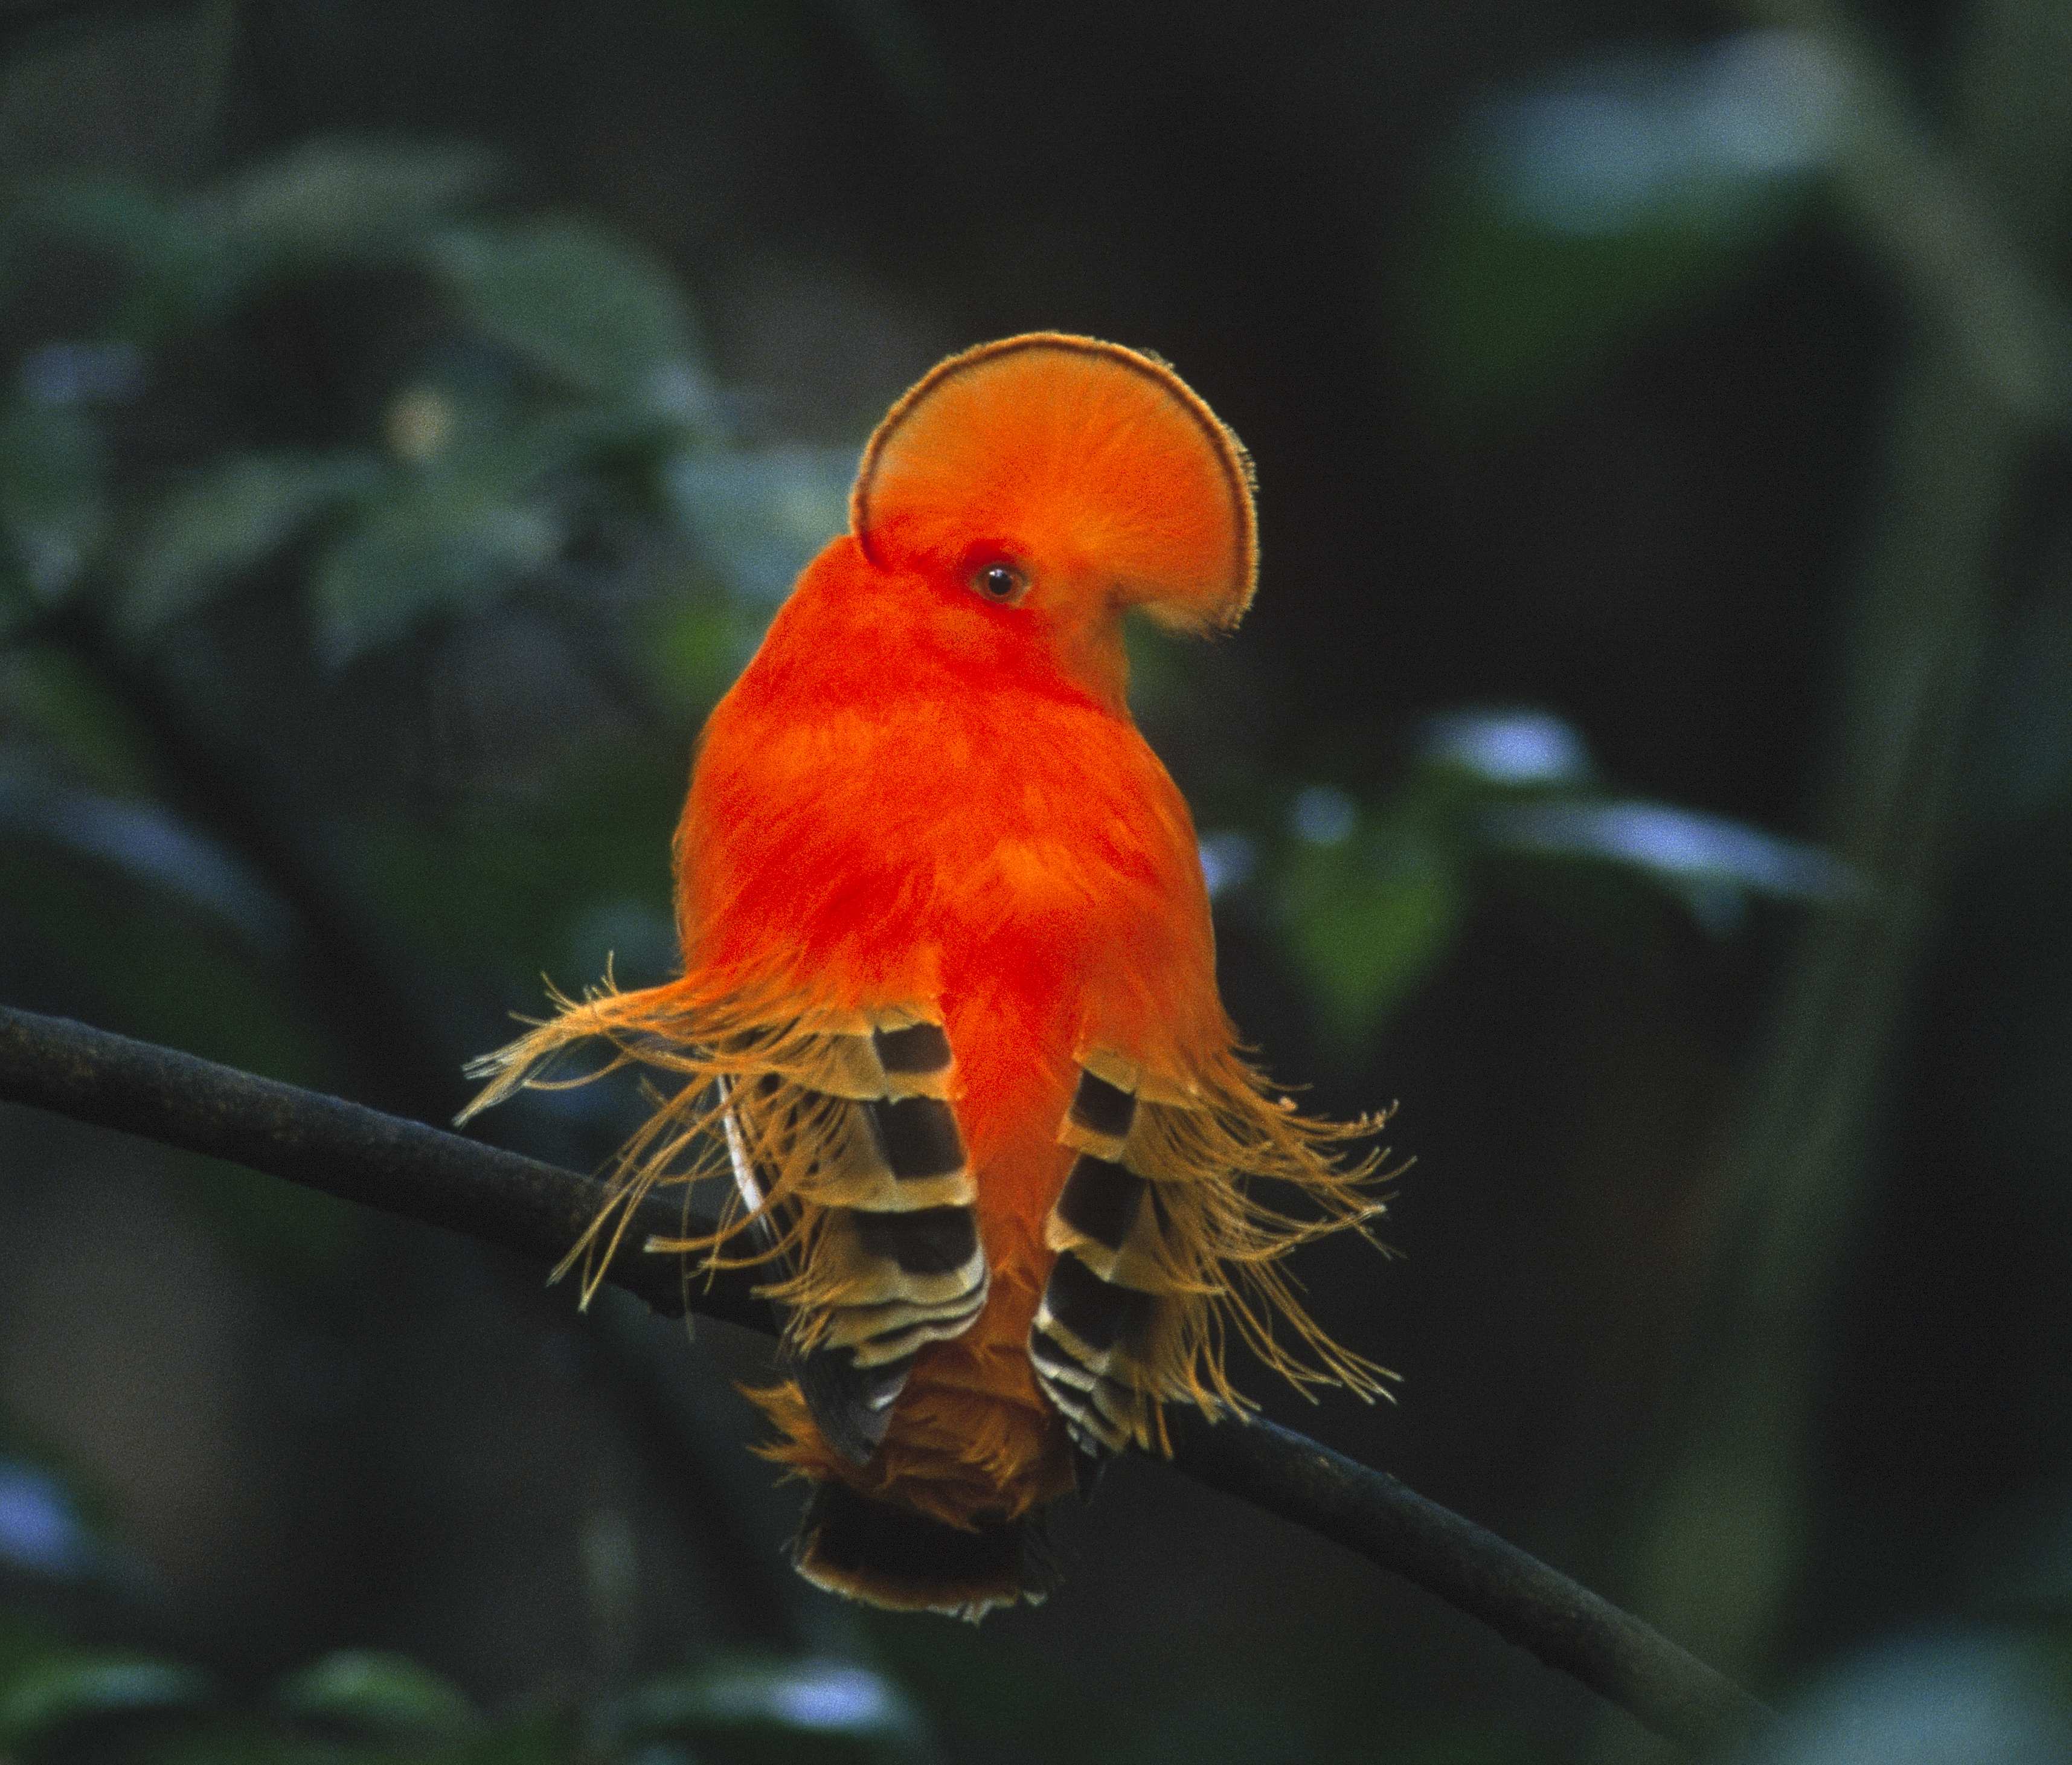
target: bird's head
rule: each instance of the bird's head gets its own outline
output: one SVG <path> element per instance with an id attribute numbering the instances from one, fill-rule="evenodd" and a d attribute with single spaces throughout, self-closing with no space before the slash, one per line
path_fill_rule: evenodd
<path id="1" fill-rule="evenodd" d="M 866 446 L 851 496 L 851 533 L 866 563 L 929 598 L 929 623 L 981 646 L 1036 650 L 1086 690 L 1119 706 L 1127 673 L 1120 633 L 1124 614 L 1137 607 L 1166 627 L 1200 633 L 1234 628 L 1252 600 L 1258 545 L 1249 459 L 1235 437 L 1163 360 L 1111 344 L 1058 333 L 1033 333 L 984 345 L 940 363 L 893 407 Z"/>

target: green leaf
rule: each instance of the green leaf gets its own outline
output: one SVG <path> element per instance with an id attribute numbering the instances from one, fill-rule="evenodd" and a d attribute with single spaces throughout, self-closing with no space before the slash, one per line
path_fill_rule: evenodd
<path id="1" fill-rule="evenodd" d="M 152 756 L 146 752 L 121 695 L 79 658 L 51 644 L 0 648 L 0 716 L 18 747 L 39 752 L 39 761 L 56 760 L 67 776 L 117 796 L 147 796 L 156 782 Z"/>
<path id="2" fill-rule="evenodd" d="M 387 262 L 412 255 L 430 232 L 486 195 L 496 177 L 495 161 L 480 148 L 341 139 L 314 140 L 245 168 L 212 189 L 182 202 L 169 201 L 134 181 L 96 177 L 43 180 L 26 191 L 6 241 L 11 256 L 21 256 L 38 237 L 56 237 L 113 257 L 132 281 L 118 328 L 140 339 L 160 341 L 217 315 L 271 281 L 339 263 Z"/>
<path id="3" fill-rule="evenodd" d="M 546 373 L 574 389 L 689 422 L 709 422 L 710 409 L 689 310 L 674 278 L 660 263 L 598 227 L 574 219 L 551 219 L 517 226 L 455 228 L 441 235 L 433 249 L 432 262 L 450 284 L 470 323 Z"/>
<path id="4" fill-rule="evenodd" d="M 18 253 L 27 241 L 55 238 L 105 256 L 135 277 L 191 276 L 212 250 L 210 241 L 199 237 L 184 208 L 138 183 L 117 178 L 85 175 L 39 179 L 24 187 L 6 226 L 10 247 Z"/>
<path id="5" fill-rule="evenodd" d="M 1459 858 L 1450 843 L 1407 814 L 1332 841 L 1305 843 L 1293 854 L 1284 876 L 1283 928 L 1291 953 L 1317 1004 L 1324 1031 L 1344 1049 L 1356 1050 L 1443 959 L 1453 944 L 1462 917 L 1465 888 Z"/>
<path id="6" fill-rule="evenodd" d="M 579 1739 L 576 1724 L 567 1714 L 549 1709 L 517 1717 L 491 1730 L 442 1746 L 413 1752 L 415 1765 L 580 1765 L 598 1756 Z"/>
<path id="7" fill-rule="evenodd" d="M 1738 277 L 1807 208 L 1829 163 L 1845 89 L 1823 51 L 1801 35 L 1753 31 L 1687 51 L 1644 55 L 1567 72 L 1485 101 L 1464 123 L 1441 163 L 1408 263 L 1420 369 L 1441 409 L 1470 428 L 1539 412 L 1664 317 Z"/>
<path id="8" fill-rule="evenodd" d="M 138 1765 L 371 1765 L 381 1755 L 360 1751 L 347 1752 L 329 1739 L 302 1740 L 285 1733 L 278 1722 L 237 1711 L 183 1722 L 165 1734 L 153 1735 L 149 1746 L 122 1755 Z M 409 1765 L 427 1765 L 421 1755 L 412 1755 Z"/>
<path id="9" fill-rule="evenodd" d="M 184 486 L 162 498 L 130 548 L 127 581 L 117 607 L 118 624 L 132 640 L 149 637 L 165 625 L 201 607 L 325 513 L 374 489 L 381 481 L 384 467 L 373 455 L 280 451 L 236 455 L 213 463 Z"/>
<path id="10" fill-rule="evenodd" d="M 688 593 L 660 601 L 641 612 L 627 658 L 660 703 L 698 722 L 733 682 L 752 654 L 766 627 L 765 608 L 746 609 L 719 594 Z"/>
<path id="11" fill-rule="evenodd" d="M 4 1684 L 16 1669 L 26 1664 L 48 1656 L 66 1647 L 63 1635 L 50 1619 L 42 1615 L 31 1615 L 17 1605 L 0 1603 L 0 1684 Z"/>
<path id="12" fill-rule="evenodd" d="M 214 316 L 269 282 L 337 264 L 388 263 L 414 256 L 428 236 L 484 196 L 497 179 L 495 159 L 479 147 L 332 138 L 312 141 L 247 167 L 211 190 L 183 201 L 169 201 L 134 180 L 88 177 L 42 180 L 25 189 L 1 241 L 11 260 L 28 255 L 39 238 L 58 237 L 113 258 L 133 282 L 118 328 L 141 339 L 160 340 Z"/>
<path id="13" fill-rule="evenodd" d="M 132 630 L 142 632 L 192 609 L 221 586 L 263 560 L 323 512 L 369 492 L 382 482 L 384 464 L 372 455 L 344 453 L 323 455 L 280 452 L 233 457 L 208 468 L 189 485 L 165 499 L 138 540 L 125 615 Z"/>
<path id="14" fill-rule="evenodd" d="M 318 651 L 326 662 L 339 666 L 396 640 L 435 613 L 463 614 L 479 611 L 557 554 L 563 538 L 559 520 L 547 508 L 458 492 L 414 496 L 381 511 L 343 537 L 327 554 L 312 586 Z"/>
<path id="15" fill-rule="evenodd" d="M 239 282 L 341 262 L 383 261 L 415 249 L 430 228 L 480 200 L 497 180 L 495 158 L 479 146 L 331 138 L 311 141 L 243 171 L 195 202 L 191 212 L 195 223 L 232 262 Z"/>
<path id="16" fill-rule="evenodd" d="M 191 1668 L 138 1657 L 68 1650 L 19 1662 L 0 1677 L 0 1746 L 19 1748 L 74 1722 L 94 1717 L 191 1707 L 205 1701 L 211 1693 L 208 1678 Z"/>
<path id="17" fill-rule="evenodd" d="M 326 553 L 311 586 L 319 653 L 335 665 L 388 644 L 432 615 L 476 613 L 560 556 L 565 539 L 564 512 L 543 490 L 543 482 L 640 438 L 641 422 L 615 412 L 561 413 L 515 431 L 448 445 L 415 474 L 393 479 L 393 494 L 372 503 Z"/>
<path id="18" fill-rule="evenodd" d="M 635 902 L 666 920 L 670 909 L 666 866 L 654 836 L 680 808 L 683 786 L 681 759 L 667 743 L 597 749 L 560 771 L 539 796 L 472 807 L 465 837 L 397 813 L 363 822 L 352 854 L 352 885 L 417 949 L 490 977 L 510 999 L 537 1000 L 543 963 L 564 985 L 578 988 L 598 977 L 595 967 L 570 965 L 578 950 L 587 962 L 595 953 L 585 925 L 598 902 Z M 553 865 L 540 862 L 541 851 L 560 854 Z M 636 962 L 639 952 L 630 945 L 621 954 Z"/>
<path id="19" fill-rule="evenodd" d="M 288 1677 L 278 1689 L 277 1702 L 290 1716 L 390 1737 L 445 1738 L 474 1728 L 479 1718 L 467 1697 L 448 1681 L 405 1656 L 372 1651 L 340 1651 Z"/>
<path id="20" fill-rule="evenodd" d="M 104 445 L 99 430 L 85 413 L 72 405 L 43 404 L 22 398 L 0 412 L 0 634 L 39 607 L 63 599 L 82 575 L 100 541 L 105 523 Z"/>

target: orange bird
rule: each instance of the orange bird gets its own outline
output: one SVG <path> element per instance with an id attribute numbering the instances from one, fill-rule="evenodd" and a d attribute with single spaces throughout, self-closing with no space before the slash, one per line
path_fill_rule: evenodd
<path id="1" fill-rule="evenodd" d="M 766 1452 L 813 1483 L 792 1557 L 808 1580 L 874 1604 L 968 1615 L 1042 1595 L 1052 1582 L 1034 1519 L 1112 1452 L 1165 1447 L 1165 1404 L 1242 1417 L 1223 1353 L 1231 1332 L 1297 1385 L 1338 1382 L 1371 1398 L 1386 1374 L 1329 1339 L 1301 1307 L 1278 1261 L 1297 1243 L 1375 1216 L 1374 1160 L 1343 1155 L 1378 1125 L 1307 1119 L 1244 1060 L 1216 991 L 1210 906 L 1189 809 L 1127 709 L 1124 616 L 1133 609 L 1186 632 L 1234 628 L 1254 594 L 1257 550 L 1250 462 L 1235 438 L 1164 361 L 1104 342 L 1046 332 L 989 344 L 943 362 L 897 402 L 867 445 L 853 490 L 849 528 L 811 563 L 703 734 L 674 850 L 683 977 L 650 990 L 596 992 L 483 1064 L 482 1108 L 547 1075 L 557 1054 L 592 1037 L 668 1080 L 662 1105 L 621 1154 L 609 1203 L 579 1249 L 597 1279 L 635 1199 L 653 1185 L 725 1178 L 730 1201 L 714 1232 L 645 1247 L 765 1267 L 785 1315 L 786 1382 L 755 1395 L 779 1437 Z M 1293 1191 L 1293 1213 L 1260 1195 Z"/>

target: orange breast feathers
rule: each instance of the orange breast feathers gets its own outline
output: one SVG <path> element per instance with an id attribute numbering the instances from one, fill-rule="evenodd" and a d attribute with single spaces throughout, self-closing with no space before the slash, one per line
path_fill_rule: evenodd
<path id="1" fill-rule="evenodd" d="M 1033 1520 L 1109 1452 L 1163 1445 L 1165 1405 L 1243 1416 L 1223 1355 L 1231 1335 L 1297 1383 L 1338 1382 L 1371 1397 L 1386 1375 L 1326 1336 L 1297 1303 L 1279 1259 L 1305 1239 L 1372 1218 L 1374 1158 L 1340 1156 L 1377 1125 L 1306 1119 L 1240 1059 L 1215 989 L 1210 913 L 1190 814 L 1127 712 L 1122 619 L 1133 607 L 1182 629 L 1229 628 L 1250 601 L 1256 562 L 1249 465 L 1229 433 L 1162 362 L 1092 340 L 1043 333 L 985 347 L 944 363 L 895 406 L 864 453 L 845 534 L 812 562 L 702 737 L 676 847 L 682 977 L 643 993 L 597 992 L 491 1059 L 481 1107 L 532 1079 L 569 1043 L 598 1036 L 671 1080 L 670 1098 L 622 1154 L 611 1198 L 583 1245 L 594 1279 L 627 1201 L 656 1183 L 715 1179 L 730 1200 L 716 1230 L 666 1249 L 763 1266 L 786 1316 L 786 1380 L 760 1397 L 779 1437 L 766 1451 L 813 1483 L 793 1558 L 809 1579 L 877 1603 L 964 1614 L 1043 1594 L 1050 1578 Z"/>
<path id="2" fill-rule="evenodd" d="M 1230 1041 L 1215 989 L 1210 913 L 1191 818 L 1176 788 L 1127 714 L 1045 667 L 1042 655 L 971 658 L 960 625 L 1026 616 L 870 566 L 852 540 L 841 539 L 809 567 L 757 657 L 708 724 L 677 841 L 680 925 L 688 965 L 737 986 L 779 969 L 785 987 L 833 1006 L 855 1010 L 931 998 L 970 1022 L 952 1041 L 965 1076 L 993 1063 L 995 1031 L 1016 1043 L 1008 1092 L 1067 1084 L 1079 1039 L 1128 1047 L 1166 1069 L 1183 1070 Z M 972 1131 L 1008 1097 L 966 1085 L 959 1113 Z"/>

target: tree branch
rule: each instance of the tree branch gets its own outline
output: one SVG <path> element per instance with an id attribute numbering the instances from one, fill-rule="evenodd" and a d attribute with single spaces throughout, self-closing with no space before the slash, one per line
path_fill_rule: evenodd
<path id="1" fill-rule="evenodd" d="M 597 1180 L 360 1105 L 72 1022 L 0 1006 L 0 1097 L 220 1158 L 421 1222 L 450 1228 L 545 1262 L 557 1261 L 593 1216 L 601 1196 Z M 1379 1472 L 1268 1421 L 1211 1427 L 1197 1417 L 1177 1430 L 1174 1466 L 1206 1484 L 1309 1528 L 1418 1584 L 1622 1706 L 1650 1728 L 1694 1752 L 1709 1751 L 1767 1722 L 1770 1713 L 1749 1694 L 1642 1623 L 1514 1546 Z M 775 1320 L 745 1271 L 685 1278 L 680 1259 L 635 1254 L 615 1257 L 608 1277 L 666 1314 L 690 1310 L 767 1332 Z M 628 1223 L 627 1245 L 683 1231 L 679 1210 L 651 1195 Z"/>
<path id="2" fill-rule="evenodd" d="M 1693 1656 L 1649 1625 L 1480 1525 L 1418 1493 L 1396 1479 L 1269 1421 L 1213 1426 L 1192 1412 L 1175 1418 L 1174 1464 L 1200 1482 L 1319 1533 L 1424 1588 L 1626 1710 L 1650 1729 L 1694 1753 L 1711 1756 L 1733 1738 L 1749 1734 L 1772 1719 L 1772 1712 L 1737 1684 Z"/>

